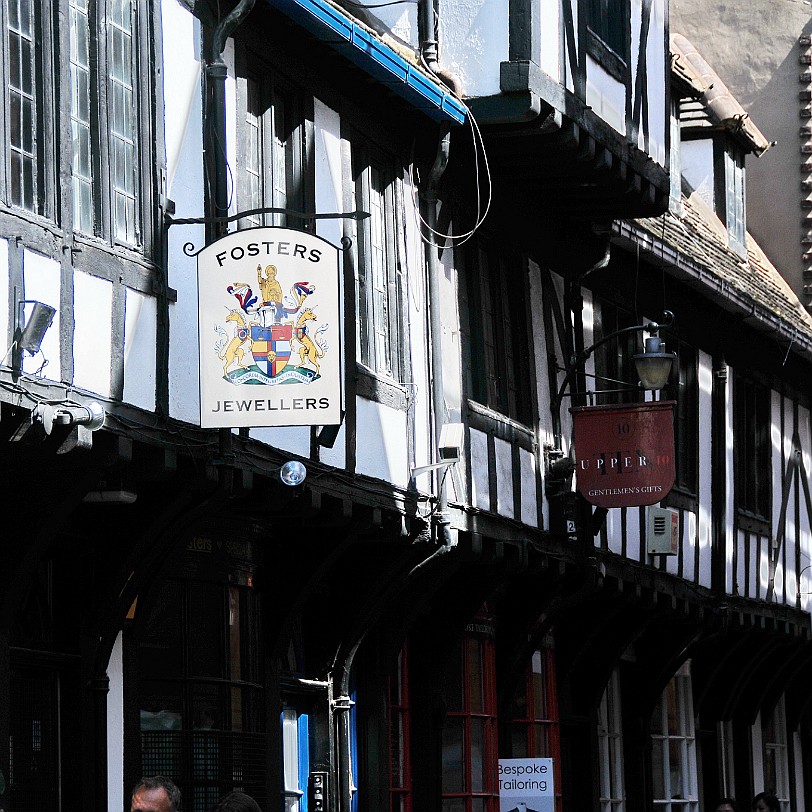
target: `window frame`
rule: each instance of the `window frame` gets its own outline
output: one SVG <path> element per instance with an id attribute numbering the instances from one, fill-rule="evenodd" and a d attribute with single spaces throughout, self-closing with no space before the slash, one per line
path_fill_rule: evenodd
<path id="1" fill-rule="evenodd" d="M 161 213 L 156 203 L 161 184 L 162 154 L 158 149 L 160 87 L 153 70 L 139 67 L 155 65 L 154 50 L 160 47 L 160 10 L 144 0 L 96 0 L 87 4 L 87 72 L 82 125 L 87 133 L 90 150 L 80 174 L 73 144 L 76 115 L 74 85 L 76 63 L 71 50 L 76 44 L 74 27 L 70 22 L 76 10 L 71 0 L 41 0 L 33 4 L 39 13 L 37 90 L 39 94 L 36 131 L 40 167 L 37 206 L 26 208 L 13 203 L 9 164 L 9 128 L 4 127 L 4 155 L 0 165 L 0 213 L 22 214 L 34 224 L 45 220 L 47 230 L 60 229 L 74 234 L 77 242 L 153 262 L 160 235 Z M 126 51 L 129 76 L 132 82 L 132 103 L 122 115 L 132 137 L 131 154 L 132 232 L 124 238 L 115 233 L 114 175 L 111 116 L 112 94 L 110 88 L 113 58 L 116 51 L 109 39 L 113 3 L 122 3 L 131 10 L 132 40 Z M 8 77 L 8 1 L 0 3 L 3 38 L 2 69 Z M 99 257 L 96 266 L 101 277 L 119 279 L 121 270 Z M 63 12 L 70 24 L 58 31 L 53 20 Z M 8 121 L 8 92 L 2 96 L 0 115 Z M 82 222 L 80 199 L 91 207 L 89 216 Z M 78 192 L 79 183 L 90 190 L 83 198 Z M 143 281 L 133 286 L 141 291 L 148 288 Z M 61 62 L 53 55 L 66 54 Z M 131 274 L 124 274 L 129 284 Z"/>
<path id="2" fill-rule="evenodd" d="M 401 243 L 405 206 L 403 184 L 396 159 L 366 141 L 354 139 L 351 150 L 352 162 L 352 192 L 354 209 L 371 213 L 369 217 L 355 222 L 356 294 L 357 322 L 356 343 L 357 359 L 362 368 L 391 383 L 402 383 L 405 372 L 405 295 L 401 271 L 403 247 Z M 384 313 L 375 307 L 376 293 L 386 304 Z"/>
<path id="3" fill-rule="evenodd" d="M 664 690 L 652 714 L 650 739 L 651 743 L 652 807 L 659 812 L 699 812 L 699 802 L 697 749 L 690 666 L 690 661 L 686 661 L 672 678 Z M 672 759 L 672 748 L 677 749 L 679 761 L 684 767 L 679 791 L 688 795 L 674 795 L 671 785 L 674 763 Z M 659 782 L 667 797 L 658 798 L 655 794 Z M 662 769 L 658 781 L 655 774 L 658 764 Z M 661 748 L 660 759 L 656 758 L 657 748 Z"/>
<path id="4" fill-rule="evenodd" d="M 626 332 L 596 348 L 594 355 L 595 383 L 595 403 L 601 405 L 617 405 L 625 403 L 638 403 L 644 399 L 644 391 L 636 387 L 639 379 L 632 359 L 635 354 L 641 352 L 643 345 L 641 332 Z M 595 342 L 599 342 L 602 338 L 640 323 L 631 311 L 612 301 L 602 298 L 595 301 L 593 329 Z M 609 391 L 600 391 L 606 384 Z"/>
<path id="5" fill-rule="evenodd" d="M 249 156 L 255 147 L 251 142 L 248 118 L 251 113 L 252 92 L 256 92 L 260 108 L 257 118 L 257 170 L 258 195 L 251 192 L 247 181 L 248 161 L 241 161 L 236 181 L 236 213 L 256 208 L 286 208 L 293 211 L 306 211 L 306 175 L 307 135 L 308 123 L 302 96 L 294 86 L 287 82 L 251 49 L 242 46 L 238 51 L 236 61 L 237 85 L 237 101 L 236 110 L 238 155 Z M 313 223 L 283 214 L 256 214 L 238 221 L 238 228 L 264 226 L 287 226 L 303 230 L 312 230 Z M 279 182 L 280 174 L 284 174 L 284 189 Z M 279 139 L 280 128 L 285 136 Z"/>
<path id="6" fill-rule="evenodd" d="M 772 416 L 772 397 L 771 388 L 754 377 L 736 373 L 733 380 L 733 425 L 734 501 L 740 522 L 752 522 L 759 526 L 752 529 L 769 529 L 771 522 L 772 490 L 772 451 L 771 438 Z"/>
<path id="7" fill-rule="evenodd" d="M 673 334 L 664 334 L 664 338 L 667 349 L 676 353 L 677 357 L 673 365 L 665 395 L 667 399 L 675 401 L 674 412 L 674 439 L 676 479 L 674 488 L 681 495 L 687 496 L 695 501 L 698 495 L 699 467 L 699 379 L 698 369 L 699 355 L 696 347 L 679 339 Z"/>
<path id="8" fill-rule="evenodd" d="M 411 703 L 409 683 L 409 645 L 405 643 L 398 655 L 395 672 L 388 679 L 387 708 L 389 755 L 389 812 L 412 812 L 411 721 Z M 397 758 L 397 776 L 395 768 L 395 758 Z M 392 745 L 397 740 L 397 749 Z"/>
<path id="9" fill-rule="evenodd" d="M 727 230 L 729 247 L 741 256 L 746 256 L 746 179 L 744 150 L 724 133 L 714 138 L 714 194 L 716 198 L 715 209 Z"/>
<path id="10" fill-rule="evenodd" d="M 534 426 L 535 402 L 530 378 L 532 361 L 528 311 L 528 269 L 526 260 L 521 255 L 500 253 L 498 241 L 481 238 L 470 241 L 459 258 L 465 273 L 464 293 L 466 298 L 469 359 L 467 374 L 468 392 L 471 400 L 524 426 Z"/>
<path id="11" fill-rule="evenodd" d="M 599 705 L 597 730 L 599 759 L 599 782 L 600 806 L 601 812 L 625 812 L 626 805 L 623 756 L 623 741 L 620 682 L 619 669 L 613 669 Z"/>
<path id="12" fill-rule="evenodd" d="M 582 5 L 582 9 L 586 16 L 587 52 L 594 59 L 614 78 L 621 82 L 625 81 L 630 59 L 630 0 L 585 0 Z"/>
<path id="13" fill-rule="evenodd" d="M 551 758 L 553 762 L 553 774 L 556 812 L 561 812 L 563 802 L 561 774 L 561 743 L 556 674 L 555 657 L 552 636 L 548 634 L 542 646 L 534 651 L 525 669 L 524 676 L 515 696 L 518 700 L 519 691 L 523 692 L 523 705 L 525 713 L 519 717 L 517 712 L 520 708 L 515 706 L 511 722 L 511 757 L 530 757 Z M 516 752 L 516 734 L 517 728 L 524 733 L 525 739 L 523 753 Z M 539 735 L 540 728 L 546 732 L 544 736 Z M 544 687 L 539 691 L 539 678 Z"/>
<path id="14" fill-rule="evenodd" d="M 442 810 L 453 809 L 463 812 L 497 812 L 499 799 L 496 769 L 498 747 L 495 645 L 492 635 L 479 631 L 493 622 L 489 617 L 477 616 L 475 622 L 469 625 L 447 664 L 447 676 L 451 668 L 458 667 L 457 684 L 462 690 L 461 705 L 457 708 L 446 693 L 446 720 L 443 729 L 443 767 L 446 763 L 446 734 L 451 728 L 451 720 L 460 720 L 462 753 L 462 790 L 447 790 L 444 774 L 441 795 Z M 472 731 L 477 723 L 481 723 L 482 737 L 481 775 L 483 784 L 480 789 L 473 788 Z M 481 673 L 472 673 L 471 665 L 478 650 Z M 471 702 L 474 695 L 472 688 L 478 684 L 481 690 L 477 703 Z"/>
<path id="15" fill-rule="evenodd" d="M 764 785 L 778 798 L 782 812 L 789 812 L 791 807 L 790 752 L 786 716 L 785 698 L 783 695 L 768 716 L 762 716 L 762 738 Z"/>

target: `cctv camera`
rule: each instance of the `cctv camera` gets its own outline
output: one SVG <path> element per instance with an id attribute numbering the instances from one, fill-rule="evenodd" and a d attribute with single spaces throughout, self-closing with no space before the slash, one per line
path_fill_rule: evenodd
<path id="1" fill-rule="evenodd" d="M 450 424 L 444 424 L 441 428 L 439 443 L 439 455 L 440 459 L 450 461 L 459 459 L 464 439 L 464 427 L 462 423 L 452 423 Z"/>

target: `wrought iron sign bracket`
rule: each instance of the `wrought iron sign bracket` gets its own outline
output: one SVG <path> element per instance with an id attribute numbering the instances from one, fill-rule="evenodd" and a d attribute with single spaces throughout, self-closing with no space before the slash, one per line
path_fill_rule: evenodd
<path id="1" fill-rule="evenodd" d="M 321 219 L 349 219 L 360 221 L 371 217 L 369 212 L 358 210 L 351 212 L 313 213 L 307 213 L 279 207 L 260 207 L 246 210 L 227 216 L 184 218 L 175 218 L 168 211 L 164 216 L 165 231 L 174 225 L 203 225 L 219 223 L 228 223 L 259 214 L 283 214 L 288 217 L 302 221 L 311 221 Z M 195 243 L 188 242 L 183 245 L 183 251 L 186 256 L 194 257 L 204 249 L 195 250 Z M 347 251 L 352 245 L 352 240 L 344 235 L 341 239 L 341 249 Z"/>

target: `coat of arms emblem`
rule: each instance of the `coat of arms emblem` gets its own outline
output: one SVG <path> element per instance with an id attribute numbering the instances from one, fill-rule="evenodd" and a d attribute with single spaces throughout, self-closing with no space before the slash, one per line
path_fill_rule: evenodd
<path id="1" fill-rule="evenodd" d="M 275 264 L 257 265 L 257 294 L 249 282 L 233 282 L 224 288 L 233 301 L 222 323 L 214 326 L 217 338 L 212 346 L 223 363 L 223 377 L 232 384 L 278 385 L 288 383 L 307 383 L 320 377 L 321 362 L 329 348 L 326 336 L 330 324 L 318 324 L 316 285 L 308 281 L 295 281 L 284 294 L 279 269 Z"/>

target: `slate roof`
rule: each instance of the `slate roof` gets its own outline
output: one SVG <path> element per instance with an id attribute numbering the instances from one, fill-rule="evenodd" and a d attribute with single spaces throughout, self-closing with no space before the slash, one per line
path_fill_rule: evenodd
<path id="1" fill-rule="evenodd" d="M 660 217 L 616 222 L 615 233 L 619 242 L 640 246 L 652 262 L 663 264 L 674 275 L 701 289 L 703 296 L 713 296 L 721 308 L 737 313 L 745 319 L 752 319 L 752 326 L 767 332 L 782 334 L 793 349 L 812 359 L 812 317 L 751 235 L 747 235 L 747 260 L 728 246 L 726 229 L 713 212 L 697 194 L 682 197 L 682 211 L 679 217 L 670 211 Z"/>

